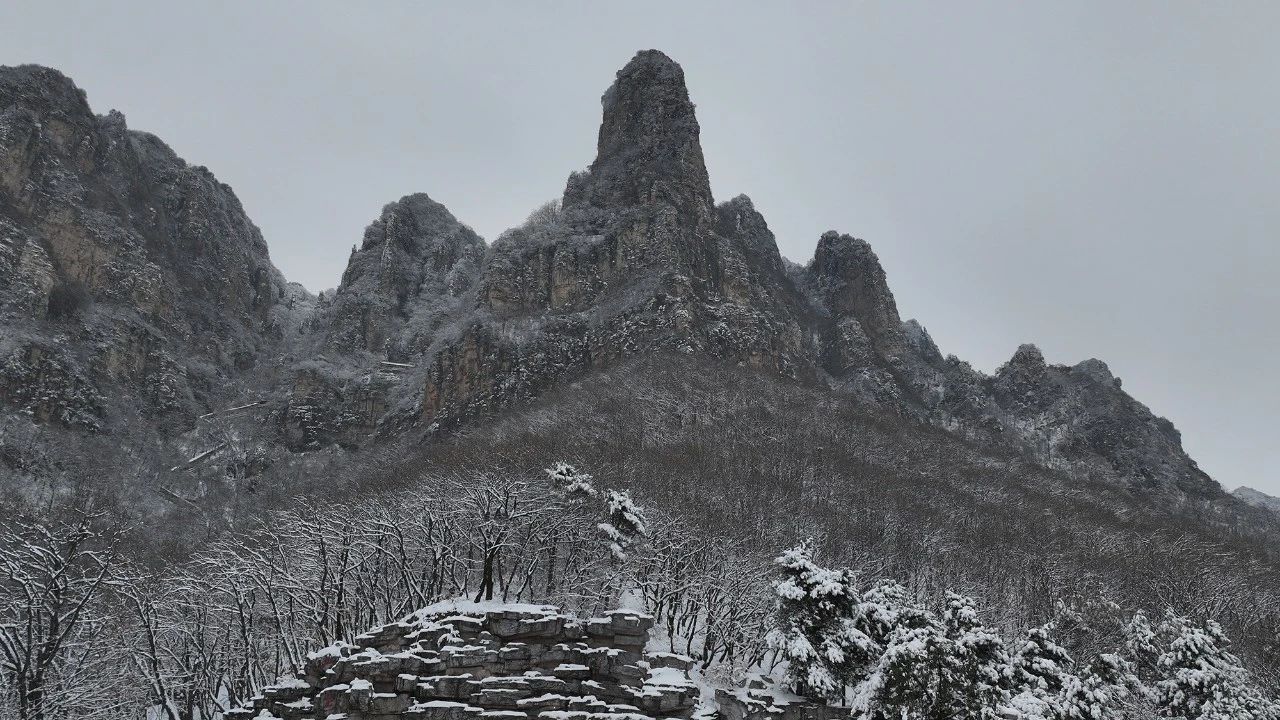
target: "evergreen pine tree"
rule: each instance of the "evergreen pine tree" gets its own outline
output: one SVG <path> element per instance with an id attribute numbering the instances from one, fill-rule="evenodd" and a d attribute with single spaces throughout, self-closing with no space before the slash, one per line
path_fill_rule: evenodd
<path id="1" fill-rule="evenodd" d="M 627 491 L 608 490 L 606 494 L 607 520 L 599 524 L 598 527 L 609 543 L 610 551 L 618 561 L 626 560 L 626 550 L 636 539 L 649 536 L 644 515 L 640 507 L 636 505 Z"/>
<path id="2" fill-rule="evenodd" d="M 998 708 L 1008 701 L 1013 672 L 1009 655 L 1001 637 L 980 622 L 973 600 L 966 596 L 948 592 L 946 605 L 942 615 L 943 630 L 948 643 L 944 656 L 939 681 L 939 706 L 945 708 L 951 718 L 994 718 Z"/>
<path id="3" fill-rule="evenodd" d="M 1202 628 L 1169 611 L 1160 629 L 1161 634 L 1170 640 L 1156 663 L 1161 679 L 1155 685 L 1155 697 L 1159 716 L 1184 720 L 1274 720 L 1280 716 L 1280 709 L 1275 702 L 1266 698 L 1250 683 L 1246 672 L 1237 657 L 1228 651 L 1229 641 L 1216 622 L 1210 621 Z"/>
<path id="4" fill-rule="evenodd" d="M 778 598 L 775 616 L 775 630 L 770 634 L 769 642 L 788 663 L 787 676 L 790 685 L 797 693 L 832 702 L 843 702 L 845 689 L 859 668 L 878 651 L 876 645 L 854 622 L 859 600 L 850 571 L 825 569 L 813 562 L 811 546 L 805 543 L 783 553 L 776 561 L 783 577 L 773 584 Z"/>
<path id="5" fill-rule="evenodd" d="M 561 461 L 556 463 L 550 468 L 544 470 L 552 486 L 574 499 L 585 499 L 597 496 L 597 492 L 592 483 L 593 477 L 589 474 L 582 472 L 570 464 Z"/>
<path id="6" fill-rule="evenodd" d="M 914 603 L 905 588 L 895 582 L 886 580 L 878 583 L 863 594 L 855 624 L 884 649 L 854 691 L 850 714 L 859 720 L 897 720 L 930 718 L 937 711 L 941 671 L 952 648 L 942 625 L 933 614 Z"/>
<path id="7" fill-rule="evenodd" d="M 1133 670 L 1142 682 L 1154 682 L 1158 671 L 1158 663 L 1161 652 L 1157 633 L 1144 612 L 1138 610 L 1124 628 L 1125 649 L 1132 662 Z"/>
<path id="8" fill-rule="evenodd" d="M 925 720 L 936 717 L 949 718 L 938 706 L 940 669 L 945 665 L 949 644 L 939 624 L 935 621 L 922 625 L 897 627 L 888 637 L 885 649 L 873 671 L 855 691 L 851 715 L 858 720 Z"/>
<path id="9" fill-rule="evenodd" d="M 1037 697 L 1047 698 L 1059 695 L 1063 688 L 1064 676 L 1070 673 L 1073 662 L 1068 653 L 1052 639 L 1053 623 L 1048 623 L 1042 626 L 1029 630 L 1025 639 L 1018 649 L 1013 659 L 1013 679 L 1016 685 L 1029 691 Z"/>
<path id="10" fill-rule="evenodd" d="M 1103 653 L 1099 655 L 1079 677 L 1069 674 L 1063 675 L 1063 688 L 1051 704 L 1053 720 L 1106 720 L 1117 717 L 1119 707 L 1130 695 L 1130 691 L 1139 684 L 1130 664 L 1119 655 Z"/>

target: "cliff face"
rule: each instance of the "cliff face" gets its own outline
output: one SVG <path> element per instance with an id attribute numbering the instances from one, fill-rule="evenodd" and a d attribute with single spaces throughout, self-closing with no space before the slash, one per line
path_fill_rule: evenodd
<path id="1" fill-rule="evenodd" d="M 0 67 L 0 310 L 4 331 L 0 344 L 0 404 L 40 422 L 95 430 L 137 416 L 150 423 L 166 417 L 165 427 L 184 426 L 212 405 L 229 379 L 243 375 L 267 354 L 283 312 L 284 282 L 269 260 L 266 244 L 232 192 L 204 168 L 188 165 L 154 136 L 129 130 L 122 114 L 93 115 L 83 92 L 57 71 L 34 66 Z"/>
<path id="2" fill-rule="evenodd" d="M 269 261 L 264 242 L 231 192 L 202 168 L 188 166 L 154 137 L 127 130 L 121 115 L 93 116 L 81 92 L 55 71 L 29 67 L 0 70 L 0 300 L 6 332 L 0 347 L 0 402 L 41 422 L 98 429 L 113 412 L 191 419 L 252 376 L 267 397 L 263 417 L 292 449 L 363 445 L 380 437 L 415 435 L 481 419 L 590 371 L 648 353 L 697 353 L 854 395 L 875 412 L 890 412 L 1021 453 L 1044 465 L 1133 484 L 1217 497 L 1222 491 L 1184 454 L 1174 427 L 1127 395 L 1101 361 L 1049 366 L 1033 346 L 1025 346 L 991 377 L 940 351 L 919 322 L 902 322 L 884 271 L 868 242 L 834 231 L 822 235 L 811 263 L 801 268 L 784 261 L 766 221 L 745 195 L 715 205 L 699 139 L 700 130 L 680 66 L 652 49 L 634 56 L 604 95 L 596 157 L 587 170 L 570 176 L 562 196 L 489 245 L 426 195 L 410 195 L 385 207 L 353 252 L 337 293 L 317 301 L 298 288 L 287 288 Z"/>

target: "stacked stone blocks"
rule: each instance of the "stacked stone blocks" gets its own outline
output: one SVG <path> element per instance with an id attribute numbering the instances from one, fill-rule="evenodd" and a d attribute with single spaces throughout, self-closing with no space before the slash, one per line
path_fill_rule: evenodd
<path id="1" fill-rule="evenodd" d="M 425 608 L 400 621 L 372 629 L 350 643 L 340 642 L 310 655 L 299 676 L 268 687 L 241 708 L 226 713 L 227 720 L 393 720 L 622 720 L 689 719 L 693 713 L 700 693 L 687 674 L 693 662 L 684 656 L 644 652 L 653 618 L 639 611 L 619 610 L 583 621 L 552 606 L 448 601 Z"/>

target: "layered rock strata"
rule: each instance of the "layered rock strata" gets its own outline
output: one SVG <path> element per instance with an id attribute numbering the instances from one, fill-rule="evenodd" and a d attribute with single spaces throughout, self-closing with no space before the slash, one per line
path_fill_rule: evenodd
<path id="1" fill-rule="evenodd" d="M 698 687 L 687 677 L 692 661 L 682 656 L 644 651 L 653 618 L 640 612 L 620 610 L 583 621 L 552 606 L 449 601 L 424 608 L 407 617 L 309 655 L 303 672 L 269 687 L 243 707 L 228 712 L 226 718 L 278 718 L 282 720 L 466 720 L 644 720 L 654 718 L 690 718 L 700 697 Z"/>

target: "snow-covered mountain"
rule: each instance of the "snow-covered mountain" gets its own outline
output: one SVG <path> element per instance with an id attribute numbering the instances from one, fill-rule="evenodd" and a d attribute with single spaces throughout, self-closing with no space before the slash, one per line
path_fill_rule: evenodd
<path id="1" fill-rule="evenodd" d="M 700 355 L 761 370 L 787 382 L 816 383 L 873 411 L 911 418 L 1077 477 L 1106 477 L 1126 487 L 1211 499 L 1224 494 L 1181 448 L 1179 432 L 1126 393 L 1102 361 L 1052 365 L 1027 344 L 991 377 L 938 350 L 921 323 L 901 320 L 884 272 L 868 242 L 832 230 L 819 238 L 814 258 L 800 267 L 781 257 L 768 224 L 744 194 L 717 205 L 711 194 L 696 118 L 680 66 L 659 51 L 637 53 L 604 95 L 597 156 L 585 172 L 571 174 L 561 198 L 487 245 L 443 206 L 418 193 L 389 204 L 367 230 L 335 293 L 318 300 L 284 281 L 269 260 L 266 244 L 229 189 L 203 168 L 189 166 L 154 137 L 126 129 L 122 115 L 93 116 L 83 93 L 57 71 L 30 66 L 1 69 L 0 275 L 5 334 L 0 350 L 0 399 L 9 414 L 7 433 L 23 436 L 25 449 L 5 453 L 4 473 L 29 480 L 96 447 L 132 466 L 156 453 L 155 438 L 166 438 L 164 467 L 217 446 L 200 417 L 247 404 L 264 448 L 243 472 L 258 473 L 297 450 L 365 447 L 402 437 L 429 443 L 439 432 L 474 424 L 573 380 L 639 356 L 669 353 Z"/>

